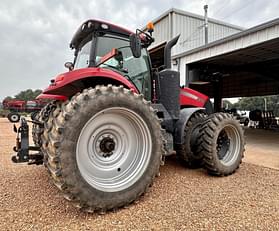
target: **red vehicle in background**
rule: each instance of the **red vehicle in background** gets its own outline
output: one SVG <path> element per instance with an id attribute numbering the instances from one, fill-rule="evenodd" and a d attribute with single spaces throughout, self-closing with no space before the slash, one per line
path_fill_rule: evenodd
<path id="1" fill-rule="evenodd" d="M 13 99 L 9 100 L 5 100 L 1 103 L 3 104 L 3 109 L 8 110 L 11 112 L 7 116 L 10 122 L 18 122 L 20 119 L 20 114 L 18 114 L 24 112 L 28 113 L 31 113 L 32 120 L 35 117 L 36 113 L 40 111 L 47 103 L 47 102 L 40 99 L 32 100 L 28 101 Z"/>

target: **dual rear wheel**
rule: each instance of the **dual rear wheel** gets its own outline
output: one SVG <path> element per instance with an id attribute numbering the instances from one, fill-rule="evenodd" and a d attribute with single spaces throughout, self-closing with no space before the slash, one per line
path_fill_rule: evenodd
<path id="1" fill-rule="evenodd" d="M 224 113 L 215 113 L 205 117 L 204 113 L 198 111 L 193 114 L 186 124 L 184 132 L 184 143 L 181 148 L 177 153 L 180 161 L 188 167 L 192 168 L 203 167 L 212 175 L 225 176 L 234 173 L 241 163 L 244 155 L 244 137 L 243 130 L 238 121 L 234 119 L 230 114 Z"/>
<path id="2" fill-rule="evenodd" d="M 224 113 L 215 113 L 207 117 L 201 128 L 200 147 L 199 145 L 198 151 L 202 153 L 203 159 L 203 165 L 207 170 L 209 174 L 220 176 L 226 176 L 231 174 L 235 172 L 239 167 L 241 163 L 244 156 L 244 146 L 245 144 L 243 130 L 238 121 L 233 118 L 230 114 Z"/>

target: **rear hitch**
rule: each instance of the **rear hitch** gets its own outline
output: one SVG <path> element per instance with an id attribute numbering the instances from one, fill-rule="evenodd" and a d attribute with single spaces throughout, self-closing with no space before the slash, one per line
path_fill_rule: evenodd
<path id="1" fill-rule="evenodd" d="M 16 143 L 16 144 L 13 149 L 17 154 L 12 156 L 11 160 L 15 163 L 23 163 L 27 162 L 29 165 L 32 164 L 37 164 L 35 165 L 43 164 L 43 155 L 40 151 L 40 147 L 30 146 L 29 145 L 29 127 L 25 118 L 21 118 L 20 123 L 20 128 L 16 128 L 15 124 L 13 129 L 16 134 L 17 132 Z M 38 153 L 36 153 L 30 154 L 29 151 L 38 151 Z M 34 122 L 39 125 L 41 124 Z"/>

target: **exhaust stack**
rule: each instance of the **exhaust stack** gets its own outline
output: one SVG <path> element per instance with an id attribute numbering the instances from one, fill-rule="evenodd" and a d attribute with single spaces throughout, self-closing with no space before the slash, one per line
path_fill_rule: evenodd
<path id="1" fill-rule="evenodd" d="M 181 35 L 177 35 L 177 36 L 173 38 L 173 39 L 169 41 L 165 47 L 164 52 L 164 65 L 166 69 L 171 69 L 171 50 L 174 45 L 176 45 L 177 42 L 180 36 Z"/>

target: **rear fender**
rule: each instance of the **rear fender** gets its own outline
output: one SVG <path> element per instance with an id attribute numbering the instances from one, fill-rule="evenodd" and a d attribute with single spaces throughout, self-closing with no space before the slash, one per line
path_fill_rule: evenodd
<path id="1" fill-rule="evenodd" d="M 184 130 L 186 125 L 188 121 L 195 112 L 200 111 L 205 113 L 205 108 L 185 108 L 180 111 L 180 115 L 179 119 L 175 124 L 174 137 L 174 141 L 175 145 L 182 145 L 184 142 Z"/>
<path id="2" fill-rule="evenodd" d="M 209 100 L 209 97 L 199 92 L 187 87 L 180 89 L 180 104 L 182 108 L 185 107 L 193 106 L 194 107 L 205 107 L 206 102 Z"/>

